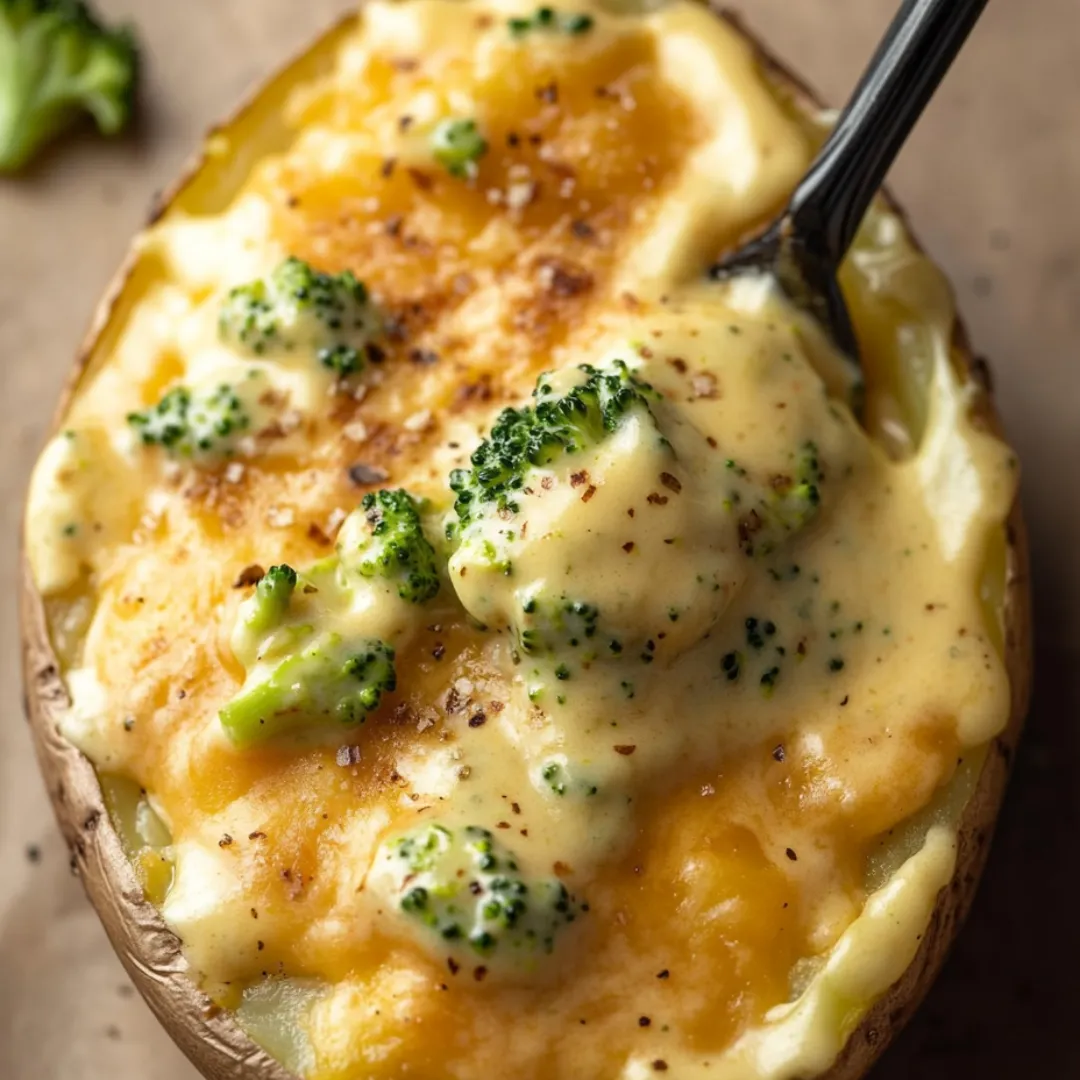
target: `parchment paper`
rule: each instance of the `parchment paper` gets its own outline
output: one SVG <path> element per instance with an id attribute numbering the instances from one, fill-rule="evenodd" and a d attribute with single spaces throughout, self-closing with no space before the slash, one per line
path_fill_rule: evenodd
<path id="1" fill-rule="evenodd" d="M 1077 0 L 997 1 L 989 11 L 898 164 L 892 181 L 927 246 L 951 274 L 976 345 L 993 363 L 1002 411 L 1022 460 L 1024 500 L 1033 541 L 1038 671 L 1033 711 L 984 885 L 951 961 L 924 1009 L 874 1074 L 874 1080 L 1080 1076 L 1080 1040 L 1075 1035 L 1080 944 L 1076 897 L 1080 786 L 1070 769 L 1080 762 L 1080 255 L 1080 4 Z M 129 984 L 68 866 L 34 762 L 22 717 L 14 598 L 17 540 L 26 475 L 43 438 L 61 384 L 92 308 L 157 190 L 175 175 L 204 128 L 229 110 L 243 91 L 351 5 L 348 0 L 99 0 L 103 13 L 134 18 L 145 46 L 144 119 L 136 137 L 108 145 L 88 135 L 62 143 L 24 178 L 0 183 L 0 666 L 0 1080 L 197 1080 Z M 893 0 L 746 0 L 736 5 L 752 25 L 834 102 L 843 101 L 895 6 Z"/>

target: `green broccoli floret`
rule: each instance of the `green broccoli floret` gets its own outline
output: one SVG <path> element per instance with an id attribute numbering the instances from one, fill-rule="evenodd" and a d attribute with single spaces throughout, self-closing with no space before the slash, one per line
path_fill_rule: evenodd
<path id="1" fill-rule="evenodd" d="M 557 932 L 574 921 L 581 907 L 557 878 L 531 879 L 522 873 L 515 855 L 500 844 L 489 830 L 475 826 L 453 829 L 431 823 L 383 844 L 376 860 L 374 882 L 384 882 L 403 913 L 430 933 L 433 939 L 452 950 L 485 958 L 485 963 L 514 963 L 554 951 Z"/>
<path id="2" fill-rule="evenodd" d="M 92 115 L 101 134 L 114 135 L 126 126 L 132 114 L 137 73 L 137 47 L 130 28 L 109 29 L 102 24 L 84 3 L 73 0 L 0 0 L 0 172 L 12 172 L 24 166 L 44 144 L 70 126 L 83 114 Z"/>
<path id="3" fill-rule="evenodd" d="M 769 496 L 739 518 L 738 526 L 740 547 L 748 555 L 764 556 L 774 551 L 785 538 L 811 522 L 817 514 L 821 503 L 821 485 L 825 478 L 816 446 L 812 441 L 807 441 L 800 451 L 793 476 L 777 476 L 771 483 Z"/>
<path id="4" fill-rule="evenodd" d="M 226 455 L 232 452 L 236 438 L 251 426 L 251 418 L 240 396 L 232 386 L 223 383 L 207 390 L 190 389 L 184 386 L 178 386 L 166 393 L 158 403 L 146 411 L 129 413 L 127 419 L 144 444 L 161 446 L 174 456 L 188 458 L 199 456 Z"/>
<path id="5" fill-rule="evenodd" d="M 546 467 L 561 458 L 595 446 L 619 427 L 633 410 L 649 411 L 649 403 L 659 397 L 651 386 L 635 377 L 623 360 L 616 360 L 604 370 L 581 364 L 584 380 L 560 397 L 555 391 L 549 375 L 541 376 L 533 393 L 534 405 L 502 411 L 491 431 L 471 457 L 471 468 L 452 471 L 449 484 L 456 495 L 454 510 L 458 519 L 447 526 L 448 539 L 458 538 L 471 524 L 494 514 L 506 515 L 518 512 L 517 494 L 525 487 L 531 469 Z"/>
<path id="6" fill-rule="evenodd" d="M 397 688 L 393 649 L 382 640 L 348 641 L 331 632 L 277 665 L 265 679 L 257 679 L 254 686 L 246 687 L 219 711 L 220 722 L 231 741 L 241 749 L 262 744 L 284 735 L 322 734 L 329 720 L 333 729 L 362 723 L 379 705 L 383 695 Z"/>
<path id="7" fill-rule="evenodd" d="M 224 342 L 240 346 L 256 356 L 312 351 L 320 364 L 342 378 L 360 371 L 380 329 L 380 320 L 364 284 L 349 270 L 336 275 L 319 272 L 298 258 L 289 257 L 267 277 L 231 289 L 219 314 L 219 335 Z"/>
<path id="8" fill-rule="evenodd" d="M 247 614 L 246 625 L 251 632 L 257 634 L 264 633 L 279 625 L 287 612 L 297 583 L 297 572 L 286 564 L 272 566 L 258 582 L 253 600 Z"/>
<path id="9" fill-rule="evenodd" d="M 477 176 L 479 159 L 485 155 L 489 147 L 476 122 L 471 119 L 446 119 L 435 128 L 431 137 L 431 145 L 434 158 L 454 177 L 471 178 Z"/>
<path id="10" fill-rule="evenodd" d="M 365 495 L 361 505 L 343 524 L 339 536 L 338 549 L 343 565 L 365 577 L 380 577 L 396 584 L 399 597 L 413 603 L 423 603 L 438 594 L 440 584 L 434 549 L 424 534 L 416 501 L 406 490 L 374 491 Z"/>
<path id="11" fill-rule="evenodd" d="M 594 17 L 586 13 L 576 13 L 558 12 L 550 7 L 543 6 L 536 9 L 530 17 L 513 17 L 507 20 L 507 25 L 511 35 L 515 38 L 521 38 L 533 32 L 559 32 L 574 36 L 586 33 L 594 26 Z"/>
<path id="12" fill-rule="evenodd" d="M 599 611 L 596 605 L 580 600 L 572 600 L 564 594 L 553 600 L 548 597 L 542 585 L 520 598 L 520 615 L 515 622 L 520 650 L 530 656 L 564 655 L 568 647 L 575 649 L 585 646 L 597 636 Z"/>

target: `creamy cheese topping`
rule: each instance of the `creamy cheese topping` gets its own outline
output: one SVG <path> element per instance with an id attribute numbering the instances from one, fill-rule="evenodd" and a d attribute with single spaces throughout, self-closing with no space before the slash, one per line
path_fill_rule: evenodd
<path id="1" fill-rule="evenodd" d="M 872 211 L 843 276 L 865 353 L 867 402 L 861 423 L 852 415 L 838 358 L 764 280 L 707 283 L 711 259 L 775 212 L 810 160 L 815 133 L 768 82 L 742 37 L 704 8 L 680 0 L 634 15 L 591 4 L 535 10 L 514 0 L 376 2 L 317 47 L 278 127 L 245 120 L 217 135 L 202 176 L 139 241 L 135 275 L 31 484 L 26 547 L 73 697 L 63 730 L 140 807 L 129 850 L 202 985 L 290 1066 L 313 1080 L 394 1077 L 700 1076 L 788 1080 L 827 1070 L 856 1021 L 906 968 L 955 861 L 955 823 L 980 752 L 1008 720 L 1009 684 L 981 586 L 1016 488 L 1012 454 L 968 419 L 973 395 L 951 364 L 949 291 L 884 208 Z M 254 133 L 271 144 L 241 179 L 229 161 Z M 411 492 L 409 504 L 360 500 L 381 489 Z"/>

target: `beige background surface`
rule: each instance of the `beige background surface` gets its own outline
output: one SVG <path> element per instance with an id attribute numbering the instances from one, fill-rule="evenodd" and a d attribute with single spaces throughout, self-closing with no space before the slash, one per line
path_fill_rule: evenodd
<path id="1" fill-rule="evenodd" d="M 1080 2 L 1076 0 L 996 0 L 905 152 L 892 181 L 928 247 L 952 275 L 977 348 L 993 359 L 1002 409 L 1024 465 L 1024 501 L 1033 537 L 1038 655 L 1035 706 L 990 866 L 973 916 L 925 1009 L 874 1074 L 874 1080 L 1080 1076 L 1080 1041 L 1075 1034 L 1080 930 L 1076 912 L 1080 784 L 1070 770 L 1080 764 L 1080 318 Z M 137 137 L 109 146 L 84 136 L 59 147 L 25 178 L 0 184 L 0 566 L 0 956 L 0 1080 L 197 1080 L 129 985 L 75 879 L 54 826 L 21 716 L 15 611 L 16 547 L 24 485 L 74 349 L 94 304 L 158 189 L 174 176 L 205 126 L 230 108 L 242 92 L 350 4 L 349 0 L 98 0 L 102 12 L 136 18 L 146 47 L 144 121 Z M 743 0 L 734 6 L 835 103 L 845 97 L 894 7 L 894 0 Z"/>

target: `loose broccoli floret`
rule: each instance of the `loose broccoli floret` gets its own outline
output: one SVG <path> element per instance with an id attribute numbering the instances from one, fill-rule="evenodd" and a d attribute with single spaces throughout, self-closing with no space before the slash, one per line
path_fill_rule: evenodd
<path id="1" fill-rule="evenodd" d="M 423 603 L 438 594 L 440 584 L 434 549 L 424 535 L 416 501 L 406 490 L 373 491 L 364 496 L 361 507 L 346 519 L 339 534 L 338 549 L 345 567 L 367 577 L 380 577 L 396 584 L 399 597 L 414 603 Z"/>
<path id="2" fill-rule="evenodd" d="M 242 748 L 262 744 L 283 735 L 303 735 L 320 731 L 329 719 L 336 728 L 362 723 L 379 705 L 383 695 L 396 689 L 394 650 L 381 640 L 344 641 L 339 634 L 330 633 L 278 664 L 266 678 L 243 690 L 219 711 L 220 722 L 232 742 Z"/>
<path id="3" fill-rule="evenodd" d="M 488 151 L 488 144 L 475 121 L 471 119 L 448 119 L 441 122 L 434 130 L 431 137 L 431 145 L 434 158 L 454 177 L 471 178 L 477 176 L 479 159 Z"/>
<path id="4" fill-rule="evenodd" d="M 109 29 L 102 24 L 84 3 L 73 0 L 0 0 L 0 171 L 11 172 L 23 167 L 42 145 L 72 125 L 85 112 L 93 117 L 101 134 L 114 135 L 126 126 L 132 113 L 137 73 L 137 47 L 130 28 Z"/>
<path id="5" fill-rule="evenodd" d="M 383 844 L 377 857 L 373 879 L 376 885 L 384 884 L 403 913 L 451 950 L 485 958 L 485 963 L 513 963 L 553 951 L 559 929 L 573 922 L 581 907 L 556 878 L 531 879 L 522 873 L 515 855 L 500 844 L 489 830 L 475 826 L 453 829 L 431 823 Z"/>
<path id="6" fill-rule="evenodd" d="M 188 458 L 199 456 L 226 455 L 232 452 L 236 438 L 251 426 L 251 417 L 242 399 L 233 387 L 224 383 L 207 390 L 201 390 L 180 386 L 169 391 L 156 405 L 145 411 L 128 413 L 127 421 L 136 431 L 144 444 L 162 446 L 174 456 Z"/>
<path id="7" fill-rule="evenodd" d="M 342 377 L 359 372 L 380 329 L 380 320 L 363 283 L 349 270 L 336 275 L 319 272 L 298 258 L 289 257 L 267 279 L 258 279 L 230 290 L 219 315 L 219 332 L 223 341 L 241 346 L 256 356 L 312 351 L 321 365 Z"/>
<path id="8" fill-rule="evenodd" d="M 501 412 L 489 435 L 471 456 L 471 469 L 453 470 L 449 483 L 456 496 L 454 508 L 458 520 L 447 525 L 448 539 L 456 538 L 473 523 L 492 514 L 514 514 L 519 509 L 517 495 L 525 486 L 531 469 L 546 467 L 561 458 L 598 445 L 605 437 L 615 431 L 633 410 L 649 411 L 649 403 L 659 397 L 649 385 L 635 378 L 623 360 L 616 360 L 603 370 L 582 364 L 583 381 L 561 396 L 556 393 L 549 375 L 541 376 L 533 393 L 534 405 Z"/>

